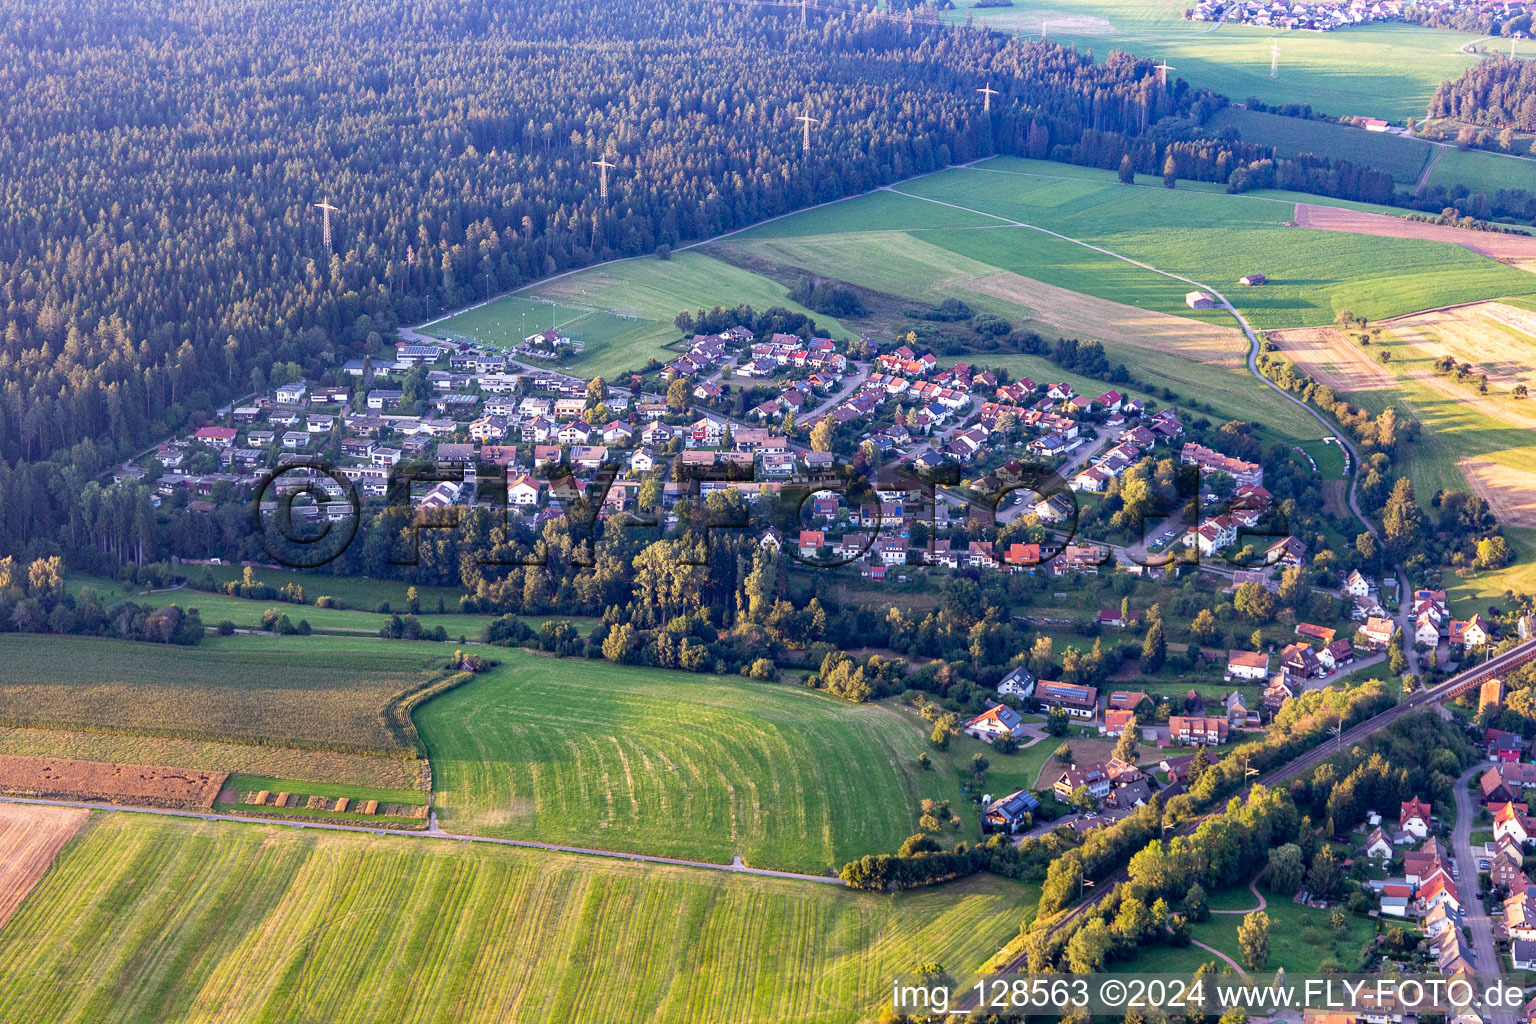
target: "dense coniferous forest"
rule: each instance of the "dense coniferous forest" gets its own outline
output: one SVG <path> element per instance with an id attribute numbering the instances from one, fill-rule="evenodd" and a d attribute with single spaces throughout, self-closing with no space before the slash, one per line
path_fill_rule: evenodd
<path id="1" fill-rule="evenodd" d="M 1525 131 L 1536 131 L 1536 64 L 1528 60 L 1516 60 L 1501 56 L 1485 60 L 1469 69 L 1458 78 L 1441 84 L 1431 103 L 1431 116 L 1452 118 L 1481 125 Z"/>
<path id="2" fill-rule="evenodd" d="M 1099 63 L 1069 48 L 889 14 L 792 10 L 671 0 L 633 6 L 560 0 L 386 0 L 360 8 L 331 0 L 295 5 L 182 0 L 94 0 L 54 9 L 0 0 L 0 83 L 8 100 L 0 120 L 0 555 L 81 551 L 142 562 L 154 512 L 139 489 L 86 490 L 88 480 L 229 400 L 266 386 L 275 365 L 318 378 L 343 360 L 379 350 L 395 328 L 570 268 L 713 236 L 788 211 L 997 152 L 1158 174 L 1225 183 L 1235 190 L 1276 185 L 1356 199 L 1401 201 L 1380 171 L 1312 158 L 1274 161 L 1270 150 L 1199 128 L 1226 100 L 1176 80 L 1162 88 L 1150 62 L 1113 51 Z M 610 200 L 600 201 L 593 159 L 613 161 Z M 336 204 L 331 250 L 324 246 L 317 202 Z M 797 115 L 819 117 L 810 152 L 802 152 Z M 986 83 L 1002 91 L 984 116 L 975 89 Z"/>
<path id="3" fill-rule="evenodd" d="M 1117 54 L 1098 64 L 1068 48 L 884 17 L 815 15 L 802 27 L 797 13 L 665 0 L 635 6 L 550 0 L 270 4 L 144 0 L 48 8 L 9 0 L 0 5 L 4 131 L 0 135 L 0 378 L 0 535 L 9 551 L 52 533 L 83 481 L 225 399 L 262 386 L 275 361 L 314 373 L 381 344 L 392 328 L 570 267 L 696 238 L 994 151 L 1047 154 L 1076 145 L 1085 131 L 1120 135 L 1221 102 L 1184 86 L 1160 90 L 1148 63 Z M 607 205 L 598 201 L 593 160 L 605 155 L 617 164 Z M 802 153 L 794 118 L 807 108 L 820 119 L 810 154 Z M 323 248 L 317 201 L 335 202 L 333 254 Z M 1005 93 L 983 118 L 974 90 L 988 80 Z"/>

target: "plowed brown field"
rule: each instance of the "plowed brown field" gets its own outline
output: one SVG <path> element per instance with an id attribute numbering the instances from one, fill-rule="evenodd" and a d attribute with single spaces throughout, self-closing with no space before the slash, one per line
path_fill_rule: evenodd
<path id="1" fill-rule="evenodd" d="M 1536 236 L 1479 231 L 1408 220 L 1398 217 L 1302 203 L 1296 206 L 1296 223 L 1299 227 L 1348 233 L 1447 242 L 1525 270 L 1536 272 Z"/>
<path id="2" fill-rule="evenodd" d="M 0 927 L 3 927 L 27 895 L 48 870 L 58 852 L 86 819 L 89 813 L 83 809 L 19 804 L 0 804 Z"/>
<path id="3" fill-rule="evenodd" d="M 163 767 L 104 763 L 55 758 L 33 758 L 0 756 L 0 791 L 73 799 L 94 799 L 154 806 L 210 808 L 228 773 Z"/>

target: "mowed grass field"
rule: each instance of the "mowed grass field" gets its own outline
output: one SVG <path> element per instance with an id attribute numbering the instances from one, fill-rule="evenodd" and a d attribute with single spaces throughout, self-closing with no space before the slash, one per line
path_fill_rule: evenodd
<path id="1" fill-rule="evenodd" d="M 1178 77 L 1241 102 L 1253 96 L 1271 104 L 1304 103 L 1330 115 L 1363 114 L 1400 121 L 1422 116 L 1439 82 L 1454 78 L 1480 58 L 1457 51 L 1472 35 L 1399 23 L 1352 27 L 1328 33 L 1297 32 L 1183 20 L 1186 0 L 1055 0 L 1045 5 L 1017 4 L 1006 8 L 975 7 L 974 0 L 958 0 L 946 17 L 1038 39 L 1044 20 L 1049 39 L 1102 55 L 1114 49 L 1172 64 Z M 1272 43 L 1280 42 L 1279 78 L 1270 79 Z"/>
<path id="2" fill-rule="evenodd" d="M 273 600 L 248 599 L 187 587 L 160 591 L 125 590 L 115 581 L 71 574 L 65 584 L 77 596 L 88 587 L 107 603 L 123 599 L 157 608 L 172 604 L 197 609 L 205 626 L 215 626 L 222 621 L 232 621 L 239 629 L 261 629 L 264 615 L 270 609 L 287 615 L 295 625 L 304 619 L 317 632 L 371 637 L 390 622 L 391 614 L 406 615 L 408 607 L 403 587 L 390 605 L 393 611 L 388 614 L 370 610 L 379 605 L 365 600 L 363 608 L 317 608 L 313 603 L 303 604 Z M 425 630 L 442 626 L 451 641 L 461 637 L 475 641 L 496 615 L 436 611 L 437 598 L 432 591 L 448 588 L 423 588 L 417 617 Z M 589 632 L 598 619 L 579 616 L 551 618 L 573 623 L 582 634 Z M 306 584 L 305 597 L 310 602 L 326 591 L 327 583 Z M 372 581 L 343 578 L 336 581 L 343 590 L 353 591 L 355 584 L 368 584 Z M 540 617 L 520 616 L 535 629 L 547 619 Z M 279 586 L 287 579 L 275 576 L 261 580 Z M 450 610 L 458 607 L 456 596 L 444 606 Z M 192 579 L 200 585 L 203 578 L 194 574 Z M 372 588 L 357 588 L 360 595 Z M 380 589 L 384 593 L 394 593 L 388 587 Z"/>
<path id="3" fill-rule="evenodd" d="M 327 595 L 342 601 L 350 609 L 376 611 L 385 602 L 396 612 L 404 611 L 410 584 L 401 581 L 352 576 L 336 576 L 320 572 L 270 567 L 257 567 L 252 570 L 257 581 L 278 588 L 291 583 L 303 588 L 305 600 L 312 604 L 318 596 Z M 460 587 L 421 585 L 416 587 L 423 615 L 435 613 L 440 601 L 450 614 L 459 610 L 459 599 L 466 592 Z M 240 581 L 245 569 L 231 565 L 184 565 L 182 569 L 188 579 L 198 586 L 208 577 L 219 583 Z"/>
<path id="4" fill-rule="evenodd" d="M 623 310 L 612 310 L 588 304 L 581 295 L 569 302 L 545 299 L 520 294 L 507 296 L 460 312 L 423 328 L 422 332 L 446 339 L 484 344 L 494 348 L 507 349 L 520 344 L 524 338 L 545 330 L 555 329 L 582 345 L 581 359 L 596 357 L 617 339 L 656 326 L 649 319 Z"/>
<path id="5" fill-rule="evenodd" d="M 382 711 L 393 696 L 418 686 L 452 653 L 445 647 L 337 637 L 211 636 L 195 648 L 88 637 L 8 634 L 0 636 L 0 720 L 7 726 L 37 726 L 189 739 L 260 743 L 290 747 L 408 755 L 411 749 L 386 723 Z"/>
<path id="6" fill-rule="evenodd" d="M 1411 185 L 1415 183 L 1434 149 L 1430 144 L 1418 139 L 1364 130 L 1322 121 L 1308 120 L 1231 107 L 1219 111 L 1206 126 L 1215 132 L 1235 128 L 1245 141 L 1274 147 L 1279 156 L 1292 157 L 1307 153 L 1364 164 L 1389 172 L 1398 185 Z"/>
<path id="7" fill-rule="evenodd" d="M 583 352 L 571 362 L 571 370 L 584 376 L 603 375 L 611 380 L 627 370 L 638 370 L 652 357 L 664 363 L 680 353 L 668 346 L 680 337 L 672 321 L 679 312 L 717 304 L 734 305 L 744 302 L 759 310 L 779 305 L 814 317 L 823 332 L 838 338 L 851 334 L 835 319 L 819 315 L 789 300 L 786 285 L 692 251 L 676 253 L 669 261 L 648 257 L 599 266 L 537 285 L 525 292 L 502 298 L 423 330 L 438 337 L 453 333 L 499 345 L 513 322 L 520 324 L 525 309 L 531 326 L 534 308 L 545 310 L 541 329 L 547 328 L 550 303 L 562 304 L 571 314 L 586 308 L 614 311 L 631 320 L 605 314 L 611 322 L 600 331 L 589 328 Z M 572 337 L 580 333 L 584 320 L 571 326 Z"/>
<path id="8" fill-rule="evenodd" d="M 1450 187 L 1461 184 L 1486 190 L 1502 188 L 1521 188 L 1536 191 L 1536 160 L 1517 158 L 1513 156 L 1472 150 L 1445 149 L 1429 175 L 1428 183 Z"/>
<path id="9" fill-rule="evenodd" d="M 635 1021 L 836 1024 L 874 1019 L 893 975 L 932 960 L 958 970 L 982 962 L 1014 934 L 1036 898 L 1034 889 L 986 875 L 929 891 L 889 896 L 856 893 L 833 886 L 448 842 L 95 814 L 0 935 L 0 1019 L 41 1024 L 70 1021 L 160 1022 L 324 1021 L 328 1024 L 401 1024 L 405 1022 L 631 1024 Z"/>
<path id="10" fill-rule="evenodd" d="M 948 799 L 965 815 L 955 774 L 936 769 L 923 772 L 915 760 L 928 746 L 920 721 L 878 704 L 855 705 L 814 691 L 776 684 L 590 662 L 579 665 L 507 650 L 500 667 L 419 707 L 414 717 L 433 766 L 439 821 L 448 830 L 726 863 L 739 854 L 751 866 L 821 873 L 867 853 L 892 852 L 916 829 L 921 797 Z M 973 819 L 961 838 L 975 838 Z"/>
<path id="11" fill-rule="evenodd" d="M 1052 230 L 1222 291 L 1258 329 L 1328 324 L 1343 308 L 1373 319 L 1501 294 L 1536 295 L 1536 277 L 1450 244 L 1322 232 L 1284 227 L 1295 216 L 1292 203 L 1264 198 L 1175 189 L 1125 187 L 1108 171 L 1091 180 L 1044 177 L 1054 165 L 999 157 L 980 167 L 944 171 L 900 186 L 904 192 Z M 1009 231 L 943 232 L 939 244 L 989 263 L 1009 249 Z M 1271 282 L 1259 288 L 1241 288 L 1236 278 L 1255 269 L 1267 274 Z"/>

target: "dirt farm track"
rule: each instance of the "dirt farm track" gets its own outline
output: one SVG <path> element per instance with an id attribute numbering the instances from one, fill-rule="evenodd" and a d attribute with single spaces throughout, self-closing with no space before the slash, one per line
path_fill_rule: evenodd
<path id="1" fill-rule="evenodd" d="M 50 867 L 57 853 L 87 818 L 89 812 L 75 808 L 0 803 L 0 928 L 6 923 L 25 897 Z"/>
<path id="2" fill-rule="evenodd" d="M 1536 272 L 1536 236 L 1479 231 L 1420 222 L 1394 216 L 1367 213 L 1338 208 L 1300 203 L 1296 207 L 1296 225 L 1304 228 L 1388 237 L 1448 242 L 1530 272 Z"/>

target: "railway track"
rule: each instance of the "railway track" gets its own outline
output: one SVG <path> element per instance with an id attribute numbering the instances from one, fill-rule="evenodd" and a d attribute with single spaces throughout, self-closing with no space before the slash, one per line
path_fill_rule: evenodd
<path id="1" fill-rule="evenodd" d="M 1460 673 L 1435 687 L 1418 692 L 1406 700 L 1344 731 L 1331 743 L 1325 742 L 1260 776 L 1253 785 L 1271 787 L 1319 764 L 1348 744 L 1352 744 L 1395 721 L 1402 716 L 1469 691 L 1487 680 L 1536 660 L 1536 639 L 1531 639 L 1475 668 Z M 1052 931 L 1065 927 L 1087 913 L 1130 876 L 1123 868 L 1113 876 L 1098 881 L 1093 894 L 1067 912 L 1050 927 Z M 1027 954 L 1021 953 L 995 969 L 995 973 L 1008 973 L 1023 970 L 1027 965 Z M 1205 820 L 1204 816 L 1185 823 L 1171 833 L 1169 837 L 1188 836 Z"/>

